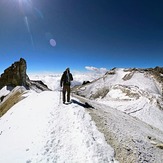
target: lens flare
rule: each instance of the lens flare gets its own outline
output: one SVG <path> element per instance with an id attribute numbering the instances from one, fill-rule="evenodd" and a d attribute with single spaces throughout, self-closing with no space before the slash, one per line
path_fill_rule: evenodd
<path id="1" fill-rule="evenodd" d="M 50 39 L 50 45 L 54 47 L 56 46 L 56 41 L 54 39 Z"/>
<path id="2" fill-rule="evenodd" d="M 34 43 L 32 33 L 31 35 L 30 25 L 29 27 L 28 17 L 26 15 L 24 18 L 25 25 L 30 36 L 32 46 L 34 47 Z"/>

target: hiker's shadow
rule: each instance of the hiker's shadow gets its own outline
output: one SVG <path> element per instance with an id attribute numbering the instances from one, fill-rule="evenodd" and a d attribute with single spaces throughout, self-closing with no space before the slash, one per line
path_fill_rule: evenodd
<path id="1" fill-rule="evenodd" d="M 82 103 L 73 99 L 72 100 L 71 99 L 72 103 L 76 104 L 85 108 L 94 108 L 86 102 L 84 103 Z"/>

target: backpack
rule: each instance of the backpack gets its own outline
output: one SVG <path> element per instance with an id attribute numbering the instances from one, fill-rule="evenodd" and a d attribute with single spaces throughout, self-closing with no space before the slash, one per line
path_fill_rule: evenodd
<path id="1" fill-rule="evenodd" d="M 64 84 L 66 85 L 70 85 L 71 83 L 71 74 L 66 72 L 64 78 Z"/>

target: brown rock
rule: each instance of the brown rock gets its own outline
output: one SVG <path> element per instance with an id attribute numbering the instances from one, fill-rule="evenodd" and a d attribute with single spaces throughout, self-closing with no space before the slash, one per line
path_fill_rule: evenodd
<path id="1" fill-rule="evenodd" d="M 5 86 L 15 86 L 13 87 L 18 86 L 26 86 L 26 80 L 27 76 L 26 72 L 27 66 L 26 61 L 22 58 L 20 58 L 20 60 L 16 62 L 14 62 L 11 66 L 4 70 L 4 73 L 1 75 L 0 80 L 0 89 Z"/>

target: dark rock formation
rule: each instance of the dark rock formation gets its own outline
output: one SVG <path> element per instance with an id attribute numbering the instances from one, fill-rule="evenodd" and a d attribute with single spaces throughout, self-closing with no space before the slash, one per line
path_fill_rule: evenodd
<path id="1" fill-rule="evenodd" d="M 0 79 L 0 89 L 5 86 L 14 86 L 12 87 L 19 86 L 26 86 L 26 76 L 27 78 L 26 72 L 27 66 L 26 61 L 22 58 L 20 58 L 20 61 L 14 62 L 11 66 L 4 70 L 4 72 L 1 76 Z"/>
<path id="2" fill-rule="evenodd" d="M 26 72 L 27 66 L 27 64 L 25 60 L 26 59 L 20 58 L 20 60 L 16 62 L 14 62 L 11 66 L 4 70 L 4 73 L 1 75 L 0 80 L 0 89 L 4 87 L 5 86 L 10 86 L 14 88 L 14 87 L 19 86 L 23 86 L 29 89 L 33 89 L 38 92 L 47 90 L 51 90 L 41 81 L 31 81 L 28 76 Z"/>
<path id="3" fill-rule="evenodd" d="M 105 73 L 105 75 L 114 75 L 115 73 L 116 67 L 113 68 Z"/>
<path id="4" fill-rule="evenodd" d="M 30 80 L 26 83 L 28 83 L 28 87 L 33 90 L 37 92 L 47 91 L 51 91 L 46 84 L 45 84 L 40 80 L 36 81 L 32 80 Z"/>
<path id="5" fill-rule="evenodd" d="M 90 81 L 83 81 L 82 85 L 85 85 L 90 83 Z"/>

